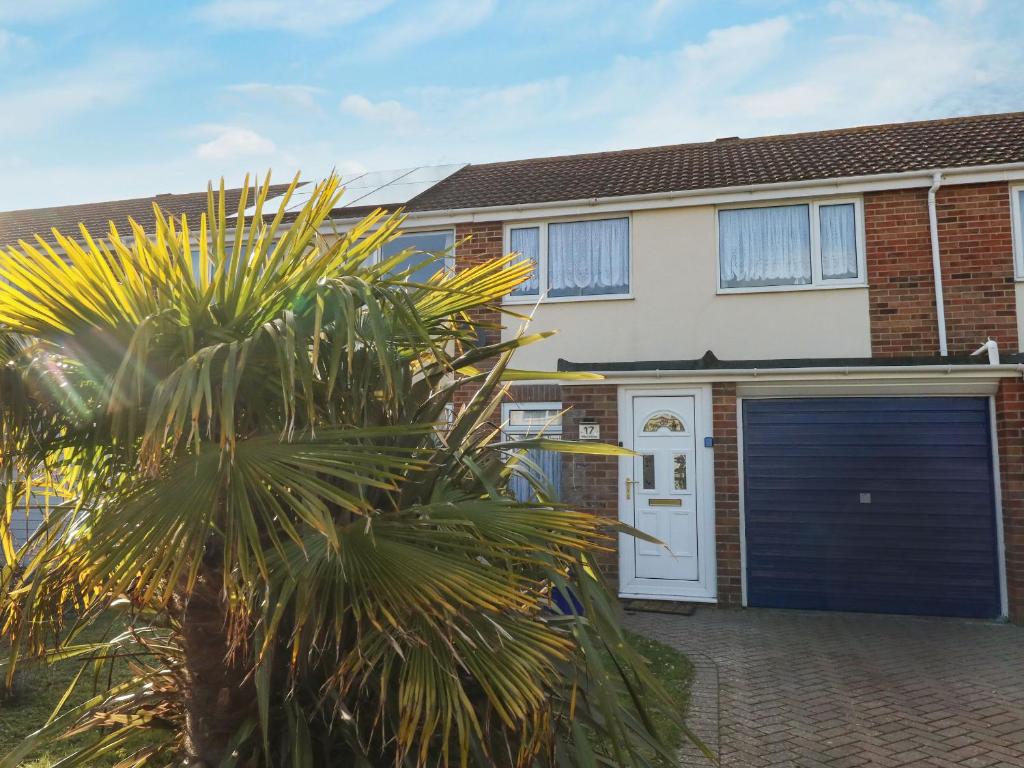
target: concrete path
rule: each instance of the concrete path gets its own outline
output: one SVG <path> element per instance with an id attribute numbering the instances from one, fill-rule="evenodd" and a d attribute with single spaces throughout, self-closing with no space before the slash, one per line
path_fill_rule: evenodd
<path id="1" fill-rule="evenodd" d="M 808 767 L 1024 768 L 1024 628 L 978 621 L 753 609 L 725 611 L 702 607 L 691 617 L 646 613 L 627 616 L 627 627 L 685 651 L 697 667 L 690 724 L 720 757 L 724 768 Z M 688 749 L 683 765 L 707 765 L 709 761 Z"/>

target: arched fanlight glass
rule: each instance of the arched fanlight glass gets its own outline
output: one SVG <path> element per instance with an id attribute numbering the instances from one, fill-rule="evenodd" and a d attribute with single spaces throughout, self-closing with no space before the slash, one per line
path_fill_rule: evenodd
<path id="1" fill-rule="evenodd" d="M 670 432 L 684 432 L 685 428 L 681 419 L 673 413 L 666 411 L 662 411 L 654 414 L 648 418 L 644 425 L 643 430 L 644 433 L 654 433 L 664 430 Z"/>

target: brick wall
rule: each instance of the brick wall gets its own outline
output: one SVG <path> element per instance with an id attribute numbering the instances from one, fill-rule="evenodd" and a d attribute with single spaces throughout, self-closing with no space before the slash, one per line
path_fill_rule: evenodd
<path id="1" fill-rule="evenodd" d="M 950 354 L 972 353 L 989 336 L 997 340 L 1003 352 L 1019 350 L 1017 326 L 1010 202 L 1007 183 L 953 186 L 939 189 L 936 208 L 943 273 L 945 313 Z"/>
<path id="2" fill-rule="evenodd" d="M 455 261 L 457 269 L 462 269 L 503 256 L 503 228 L 500 222 L 458 224 L 455 229 L 456 241 Z M 500 313 L 496 310 L 476 312 L 473 316 L 475 320 L 488 323 L 496 327 L 484 331 L 483 337 L 486 342 L 496 342 L 500 340 L 500 331 L 497 327 L 501 320 Z"/>
<path id="3" fill-rule="evenodd" d="M 946 186 L 938 190 L 936 207 L 943 275 L 948 347 L 951 355 L 974 351 L 989 335 L 997 340 L 1003 350 L 1018 350 L 1009 196 L 1006 183 Z M 869 302 L 873 354 L 877 356 L 932 355 L 939 353 L 926 189 L 905 189 L 865 194 L 864 201 Z"/>
<path id="4" fill-rule="evenodd" d="M 1003 521 L 1007 579 L 1007 593 L 1010 618 L 1016 623 L 1024 625 L 1024 382 L 1018 379 L 1002 379 L 996 398 L 996 424 L 999 447 Z"/>
<path id="5" fill-rule="evenodd" d="M 741 602 L 741 565 L 740 538 L 736 384 L 732 383 L 716 383 L 712 385 L 713 431 L 714 440 L 715 510 L 718 603 L 724 606 L 739 606 Z"/>
<path id="6" fill-rule="evenodd" d="M 938 346 L 926 190 L 913 189 L 868 193 L 864 197 L 865 238 L 872 348 L 873 356 L 896 356 L 916 354 L 937 354 Z"/>
<path id="7" fill-rule="evenodd" d="M 503 256 L 503 231 L 501 222 L 458 224 L 455 228 L 456 245 L 455 252 L 456 269 L 460 270 Z M 491 326 L 480 328 L 480 340 L 485 343 L 494 343 L 500 340 L 500 331 L 501 315 L 497 310 L 477 310 L 469 314 L 473 320 Z M 471 387 L 463 387 L 455 392 L 454 401 L 456 408 L 460 408 L 468 402 L 474 391 Z"/>
<path id="8" fill-rule="evenodd" d="M 562 477 L 562 500 L 578 509 L 614 519 L 618 518 L 618 457 L 567 454 L 563 456 Z M 619 442 L 618 422 L 617 385 L 596 384 L 562 387 L 562 408 L 571 408 L 563 418 L 563 438 L 578 440 L 580 419 L 595 419 L 600 426 L 602 442 L 615 445 Z M 617 588 L 618 574 L 617 545 L 615 550 L 598 559 L 602 571 Z"/>

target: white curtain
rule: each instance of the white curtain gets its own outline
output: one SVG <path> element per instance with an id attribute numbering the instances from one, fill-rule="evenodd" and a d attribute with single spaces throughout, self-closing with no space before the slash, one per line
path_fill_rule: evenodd
<path id="1" fill-rule="evenodd" d="M 539 292 L 539 275 L 537 268 L 539 261 L 539 236 L 540 232 L 538 227 L 531 227 L 527 228 L 518 228 L 510 230 L 510 247 L 513 252 L 517 252 L 521 255 L 516 262 L 528 261 L 533 263 L 535 270 L 529 279 L 512 292 L 512 296 L 536 296 Z"/>
<path id="2" fill-rule="evenodd" d="M 561 484 L 561 463 L 562 454 L 551 451 L 536 449 L 527 449 L 525 453 L 525 458 L 539 467 L 541 478 L 552 488 L 556 495 L 560 494 Z M 509 488 L 517 500 L 526 502 L 535 499 L 531 484 L 523 477 L 514 474 L 509 481 Z M 521 464 L 523 471 L 532 474 L 536 473 L 532 466 L 528 468 L 526 464 Z"/>
<path id="3" fill-rule="evenodd" d="M 629 237 L 628 218 L 612 219 L 550 224 L 548 230 L 548 294 L 553 297 L 566 296 L 581 296 L 629 293 Z"/>
<path id="4" fill-rule="evenodd" d="M 858 272 L 855 209 L 854 204 L 819 205 L 821 249 L 822 278 L 827 279 L 857 278 Z"/>
<path id="5" fill-rule="evenodd" d="M 723 210 L 719 212 L 719 250 L 722 288 L 785 285 L 802 285 L 811 283 L 809 205 L 804 205 L 781 206 Z"/>

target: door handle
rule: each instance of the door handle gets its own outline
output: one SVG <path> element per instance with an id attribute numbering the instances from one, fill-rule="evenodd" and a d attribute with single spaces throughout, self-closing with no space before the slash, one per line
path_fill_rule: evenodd
<path id="1" fill-rule="evenodd" d="M 630 500 L 632 497 L 632 487 L 640 482 L 628 478 L 625 480 L 626 500 Z"/>

